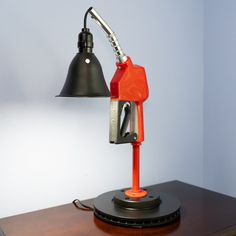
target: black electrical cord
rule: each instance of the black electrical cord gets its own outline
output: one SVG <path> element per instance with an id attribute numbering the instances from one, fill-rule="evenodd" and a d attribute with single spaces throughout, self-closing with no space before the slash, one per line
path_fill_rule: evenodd
<path id="1" fill-rule="evenodd" d="M 85 14 L 84 17 L 84 29 L 88 28 L 87 27 L 87 16 L 89 12 L 93 7 L 92 7 L 88 8 L 88 9 Z"/>
<path id="2" fill-rule="evenodd" d="M 90 211 L 94 211 L 94 208 L 90 206 L 83 204 L 79 199 L 75 199 L 72 203 L 73 203 L 75 207 L 81 210 Z M 80 204 L 77 204 L 78 203 Z"/>
<path id="3" fill-rule="evenodd" d="M 0 229 L 0 236 L 5 236 L 5 234 L 1 228 Z"/>

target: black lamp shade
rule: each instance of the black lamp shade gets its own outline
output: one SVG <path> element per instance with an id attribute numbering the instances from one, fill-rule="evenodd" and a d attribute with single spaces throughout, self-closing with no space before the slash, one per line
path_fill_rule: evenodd
<path id="1" fill-rule="evenodd" d="M 71 63 L 69 67 L 68 74 L 64 85 L 59 96 L 60 97 L 109 97 L 110 93 L 105 81 L 101 65 L 100 64 L 94 53 L 90 52 L 83 51 L 76 54 Z"/>

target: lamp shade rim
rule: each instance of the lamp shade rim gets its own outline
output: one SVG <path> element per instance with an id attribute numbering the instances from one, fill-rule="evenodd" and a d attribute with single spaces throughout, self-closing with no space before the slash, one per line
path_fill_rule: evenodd
<path id="1" fill-rule="evenodd" d="M 95 97 L 102 97 L 100 98 L 104 97 L 105 98 L 110 97 L 110 94 L 106 95 L 95 95 L 97 94 L 93 95 L 73 95 L 61 94 L 59 95 L 54 96 L 57 97 L 82 97 L 87 98 L 85 97 L 89 98 L 92 97 L 90 98 Z"/>

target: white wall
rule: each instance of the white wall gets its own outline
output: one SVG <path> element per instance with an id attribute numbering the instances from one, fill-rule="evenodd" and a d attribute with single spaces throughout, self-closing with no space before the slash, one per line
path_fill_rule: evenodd
<path id="1" fill-rule="evenodd" d="M 205 158 L 204 165 L 204 185 L 208 188 L 231 195 L 236 196 L 236 63 L 236 1 L 230 0 L 225 1 L 221 0 L 207 0 L 205 4 L 204 59 L 204 141 L 204 154 Z"/>
<path id="2" fill-rule="evenodd" d="M 1 40 L 0 47 L 0 192 L 0 217 L 11 215 L 71 202 L 75 198 L 90 198 L 106 191 L 131 185 L 131 145 L 112 145 L 108 143 L 109 109 L 109 99 L 91 99 L 55 98 L 63 85 L 69 63 L 76 52 L 77 35 L 80 31 L 85 10 L 92 4 L 109 23 L 117 34 L 125 52 L 132 57 L 134 62 L 146 68 L 150 89 L 150 97 L 145 106 L 145 141 L 142 146 L 142 184 L 147 185 L 175 179 L 198 185 L 203 185 L 203 151 L 202 147 L 203 127 L 202 113 L 203 103 L 203 1 L 181 0 L 141 1 L 127 1 L 123 4 L 117 4 L 117 1 L 51 1 L 10 0 L 1 2 L 0 15 Z M 103 33 L 91 19 L 89 25 L 94 35 L 95 43 L 95 52 L 101 63 L 108 83 L 115 71 L 115 57 Z"/>

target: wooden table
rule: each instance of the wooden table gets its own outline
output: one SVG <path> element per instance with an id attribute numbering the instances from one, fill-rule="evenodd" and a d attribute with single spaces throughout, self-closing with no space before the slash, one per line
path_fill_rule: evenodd
<path id="1" fill-rule="evenodd" d="M 83 236 L 88 235 L 95 236 L 114 235 L 118 236 L 133 235 L 137 236 L 142 235 L 148 236 L 155 235 L 204 236 L 202 235 L 213 236 L 232 236 L 236 235 L 236 199 L 225 195 L 214 192 L 178 181 L 173 181 L 156 185 L 154 186 L 162 192 L 165 192 L 173 195 L 180 199 L 182 205 L 181 210 L 181 220 L 173 224 L 156 228 L 138 229 L 126 228 L 115 226 L 105 223 L 94 217 L 93 212 L 84 211 L 76 209 L 73 204 L 69 204 L 10 217 L 0 219 L 0 226 L 7 236 Z M 92 204 L 92 200 L 83 201 L 87 204 Z"/>

